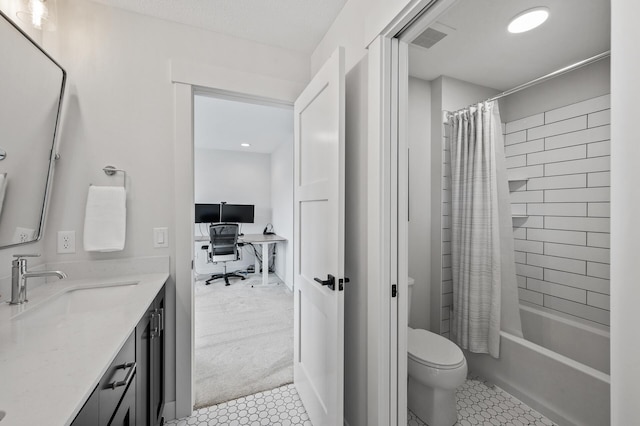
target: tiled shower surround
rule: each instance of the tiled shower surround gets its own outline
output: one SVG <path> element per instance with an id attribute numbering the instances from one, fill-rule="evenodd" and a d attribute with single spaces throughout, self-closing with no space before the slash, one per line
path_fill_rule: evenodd
<path id="1" fill-rule="evenodd" d="M 516 263 L 520 300 L 528 302 L 601 324 L 609 325 L 609 245 L 610 155 L 610 95 L 605 95 L 507 123 L 505 127 L 505 150 L 509 179 L 529 179 L 510 182 L 512 214 L 526 217 L 513 217 Z"/>
<path id="2" fill-rule="evenodd" d="M 604 95 L 506 123 L 503 128 L 512 209 L 516 266 L 520 300 L 600 324 L 609 326 L 609 235 L 610 167 L 610 95 Z M 449 191 L 450 173 L 447 131 L 445 135 L 443 178 L 443 315 L 442 334 L 449 336 L 449 310 L 452 298 L 450 259 Z"/>
<path id="3" fill-rule="evenodd" d="M 451 267 L 451 222 L 450 218 L 451 206 L 451 166 L 450 143 L 451 126 L 447 125 L 443 125 L 443 155 L 442 178 L 442 219 L 441 223 L 442 229 L 442 276 L 441 322 L 441 334 L 449 339 L 450 335 L 450 318 L 453 300 L 452 268 Z"/>

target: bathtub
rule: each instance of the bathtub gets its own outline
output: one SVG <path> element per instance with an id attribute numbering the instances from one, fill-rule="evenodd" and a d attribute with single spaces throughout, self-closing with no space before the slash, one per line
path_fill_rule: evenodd
<path id="1" fill-rule="evenodd" d="M 534 307 L 521 305 L 521 316 L 526 339 L 501 331 L 500 359 L 496 360 L 488 355 L 465 352 L 470 372 L 480 375 L 562 426 L 610 426 L 609 334 L 607 330 L 589 325 Z"/>

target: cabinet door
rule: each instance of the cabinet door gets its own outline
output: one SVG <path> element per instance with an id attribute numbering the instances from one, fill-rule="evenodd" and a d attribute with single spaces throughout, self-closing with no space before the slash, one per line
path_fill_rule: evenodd
<path id="1" fill-rule="evenodd" d="M 153 426 L 162 425 L 162 416 L 165 398 L 164 394 L 165 384 L 165 376 L 164 372 L 165 362 L 165 335 L 164 331 L 165 313 L 165 309 L 164 288 L 156 300 L 155 307 L 156 305 L 154 318 L 156 322 L 154 329 L 155 332 L 151 340 L 150 361 L 150 405 L 151 411 L 150 416 Z"/>
<path id="2" fill-rule="evenodd" d="M 135 381 L 136 366 L 135 359 L 135 339 L 132 333 L 114 360 L 101 380 L 98 388 L 100 403 L 100 417 L 99 426 L 105 426 L 109 424 L 119 404 L 127 390 Z"/>
<path id="3" fill-rule="evenodd" d="M 109 426 L 136 426 L 136 382 L 132 381 L 124 395 L 113 417 L 109 423 Z"/>
<path id="4" fill-rule="evenodd" d="M 164 314 L 165 310 L 164 297 L 165 291 L 163 287 L 136 328 L 136 361 L 138 366 L 136 426 L 156 426 L 162 424 L 162 415 L 165 397 L 164 392 L 165 381 L 164 374 L 165 355 L 164 348 Z"/>
<path id="5" fill-rule="evenodd" d="M 136 330 L 136 348 L 137 378 L 136 382 L 137 386 L 137 396 L 136 425 L 143 426 L 147 426 L 151 425 L 149 414 L 150 414 L 150 396 L 149 391 L 150 365 L 149 361 L 151 342 L 151 330 L 154 314 L 152 305 L 137 325 Z"/>
<path id="6" fill-rule="evenodd" d="M 98 391 L 95 389 L 85 404 L 72 423 L 71 426 L 94 426 L 99 424 L 99 398 Z"/>

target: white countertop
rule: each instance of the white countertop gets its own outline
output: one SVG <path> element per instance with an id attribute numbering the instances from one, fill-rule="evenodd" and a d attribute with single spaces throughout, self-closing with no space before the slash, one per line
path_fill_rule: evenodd
<path id="1" fill-rule="evenodd" d="M 29 302 L 23 305 L 14 306 L 4 303 L 0 304 L 0 410 L 7 413 L 5 418 L 0 421 L 1 426 L 69 425 L 73 420 L 157 294 L 169 277 L 168 273 L 122 275 L 118 277 L 95 279 L 63 280 L 46 284 L 28 292 Z M 65 292 L 75 289 L 119 283 L 129 283 L 138 282 L 127 293 L 126 298 L 115 303 L 105 303 L 96 311 L 89 309 L 64 315 L 44 309 L 38 312 L 39 307 L 43 308 Z"/>

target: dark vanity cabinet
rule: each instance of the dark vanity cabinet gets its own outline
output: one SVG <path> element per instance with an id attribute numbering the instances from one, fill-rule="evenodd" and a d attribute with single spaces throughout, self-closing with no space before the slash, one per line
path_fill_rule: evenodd
<path id="1" fill-rule="evenodd" d="M 136 327 L 136 352 L 139 358 L 137 381 L 138 388 L 137 397 L 137 410 L 136 425 L 143 426 L 156 426 L 161 425 L 163 421 L 162 414 L 164 406 L 164 400 L 165 376 L 164 372 L 165 356 L 165 292 L 164 286 Z"/>
<path id="2" fill-rule="evenodd" d="M 111 426 L 136 426 L 135 420 L 136 418 L 136 384 L 134 380 L 128 388 L 111 420 L 108 424 Z"/>
<path id="3" fill-rule="evenodd" d="M 72 426 L 161 426 L 163 422 L 164 395 L 165 377 L 164 373 L 165 355 L 165 339 L 164 335 L 165 313 L 165 291 L 163 287 L 141 319 L 135 330 L 130 336 L 71 425 Z"/>
<path id="4" fill-rule="evenodd" d="M 135 335 L 131 334 L 118 354 L 105 373 L 97 386 L 73 422 L 71 426 L 134 426 L 136 407 L 135 403 L 136 383 L 135 377 L 137 368 L 135 350 Z"/>

